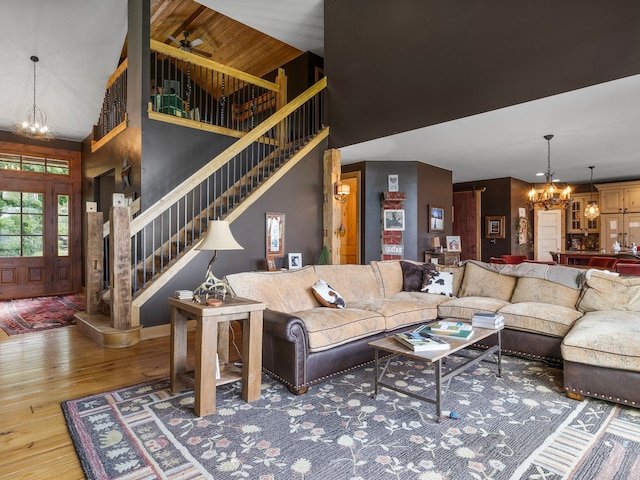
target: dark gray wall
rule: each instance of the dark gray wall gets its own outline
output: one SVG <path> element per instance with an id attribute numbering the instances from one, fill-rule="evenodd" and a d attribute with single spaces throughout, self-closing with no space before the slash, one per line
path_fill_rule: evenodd
<path id="1" fill-rule="evenodd" d="M 394 3 L 385 0 L 359 0 L 324 0 L 325 49 L 325 71 L 329 79 L 329 109 L 328 122 L 331 127 L 330 148 L 336 148 L 392 134 L 468 116 L 640 73 L 640 58 L 637 54 L 640 44 L 640 3 L 636 0 L 542 0 L 534 2 L 516 2 L 509 0 L 459 0 L 452 2 L 437 0 L 404 0 Z"/>

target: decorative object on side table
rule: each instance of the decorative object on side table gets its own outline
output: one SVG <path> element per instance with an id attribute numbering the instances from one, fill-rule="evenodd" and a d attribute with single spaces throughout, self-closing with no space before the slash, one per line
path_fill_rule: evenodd
<path id="1" fill-rule="evenodd" d="M 461 243 L 460 236 L 446 236 L 447 247 L 447 251 L 450 252 L 460 252 L 461 250 Z"/>
<path id="2" fill-rule="evenodd" d="M 224 299 L 228 291 L 229 287 L 226 281 L 217 278 L 213 273 L 212 266 L 217 257 L 217 250 L 242 250 L 243 248 L 235 239 L 230 230 L 228 222 L 223 220 L 215 220 L 209 222 L 209 227 L 205 238 L 194 248 L 197 250 L 205 250 L 214 251 L 213 256 L 208 265 L 205 281 L 194 291 L 194 298 L 207 300 L 208 296 L 219 295 Z"/>
<path id="3" fill-rule="evenodd" d="M 288 268 L 291 269 L 298 269 L 302 267 L 302 254 L 300 253 L 289 253 L 288 256 Z"/>

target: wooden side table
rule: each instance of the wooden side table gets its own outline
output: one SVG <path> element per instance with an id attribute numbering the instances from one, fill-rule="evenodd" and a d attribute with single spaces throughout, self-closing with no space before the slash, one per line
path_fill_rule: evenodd
<path id="1" fill-rule="evenodd" d="M 172 298 L 168 300 L 171 307 L 171 354 L 170 365 L 171 379 L 170 388 L 175 393 L 193 385 L 195 396 L 195 412 L 199 417 L 214 413 L 216 409 L 216 386 L 242 379 L 242 398 L 248 403 L 260 398 L 262 359 L 262 351 L 263 311 L 266 304 L 228 295 L 221 307 L 212 307 L 191 301 Z M 229 365 L 216 381 L 216 358 L 218 347 L 218 323 L 238 320 L 242 322 L 243 329 L 242 338 L 242 370 Z M 187 372 L 187 323 L 189 319 L 196 319 L 195 354 L 195 365 L 194 371 Z"/>
<path id="2" fill-rule="evenodd" d="M 424 251 L 425 260 L 423 260 L 427 263 L 431 262 L 431 259 L 436 259 L 440 265 L 447 265 L 445 266 L 457 265 L 460 261 L 460 252 L 442 252 Z"/>

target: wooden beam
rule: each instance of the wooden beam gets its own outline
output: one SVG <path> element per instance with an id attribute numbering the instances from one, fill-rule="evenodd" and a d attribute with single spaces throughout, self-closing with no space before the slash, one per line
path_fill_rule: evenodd
<path id="1" fill-rule="evenodd" d="M 324 157 L 324 175 L 323 188 L 324 192 L 323 199 L 323 244 L 329 248 L 331 257 L 331 264 L 340 264 L 340 240 L 337 232 L 339 228 L 340 218 L 340 206 L 334 197 L 334 192 L 335 184 L 341 179 L 341 158 L 340 151 L 336 149 L 325 150 Z"/>

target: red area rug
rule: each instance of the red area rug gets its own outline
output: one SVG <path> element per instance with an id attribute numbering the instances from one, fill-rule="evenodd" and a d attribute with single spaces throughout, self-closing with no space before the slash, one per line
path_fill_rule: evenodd
<path id="1" fill-rule="evenodd" d="M 42 297 L 4 301 L 0 302 L 0 328 L 9 335 L 14 335 L 51 329 L 75 324 L 74 313 L 85 310 L 85 299 L 83 295 L 74 295 Z"/>

